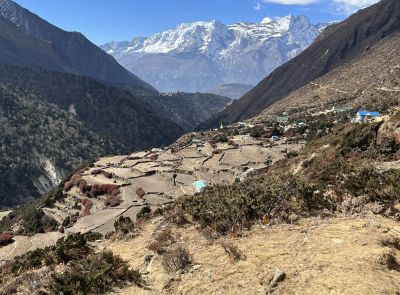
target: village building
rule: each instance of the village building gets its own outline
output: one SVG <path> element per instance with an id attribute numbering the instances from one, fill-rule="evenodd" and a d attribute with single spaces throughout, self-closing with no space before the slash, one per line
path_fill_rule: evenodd
<path id="1" fill-rule="evenodd" d="M 356 117 L 352 119 L 352 122 L 362 123 L 375 121 L 375 120 L 380 118 L 381 116 L 380 112 L 374 111 L 361 110 L 357 112 Z"/>
<path id="2" fill-rule="evenodd" d="M 283 115 L 281 116 L 276 116 L 276 121 L 280 123 L 284 123 L 285 124 L 289 122 L 289 116 Z"/>

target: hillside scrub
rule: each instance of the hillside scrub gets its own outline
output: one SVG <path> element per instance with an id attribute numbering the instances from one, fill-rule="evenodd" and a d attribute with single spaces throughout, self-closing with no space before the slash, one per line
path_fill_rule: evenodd
<path id="1" fill-rule="evenodd" d="M 110 290 L 114 287 L 132 283 L 142 287 L 146 285 L 146 282 L 139 271 L 130 269 L 127 263 L 111 252 L 104 252 L 96 253 L 88 243 L 88 239 L 93 239 L 90 235 L 86 239 L 86 235 L 82 235 L 78 233 L 59 240 L 56 245 L 29 252 L 21 256 L 17 257 L 12 261 L 6 263 L 0 270 L 0 284 L 4 284 L 6 289 L 5 279 L 9 276 L 21 276 L 30 271 L 38 270 L 44 267 L 51 267 L 53 270 L 57 265 L 58 271 L 46 272 L 46 278 L 40 278 L 48 283 L 42 286 L 49 292 L 57 294 L 103 294 Z M 0 289 L 0 293 L 5 290 Z"/>
<path id="2" fill-rule="evenodd" d="M 333 208 L 332 200 L 325 198 L 319 194 L 314 186 L 291 174 L 287 174 L 274 177 L 253 177 L 244 182 L 236 182 L 231 185 L 218 185 L 205 189 L 203 193 L 192 196 L 186 196 L 178 200 L 175 210 L 184 212 L 192 216 L 203 228 L 207 227 L 211 227 L 219 233 L 224 234 L 234 231 L 236 227 L 248 227 L 257 220 L 272 220 L 289 222 L 295 216 L 308 216 L 314 211 Z"/>
<path id="3" fill-rule="evenodd" d="M 244 182 L 236 182 L 231 185 L 217 185 L 207 188 L 201 193 L 194 196 L 184 196 L 178 200 L 172 214 L 173 219 L 179 224 L 192 220 L 198 223 L 201 228 L 210 228 L 220 234 L 234 233 L 243 228 L 247 228 L 257 221 L 265 223 L 284 222 L 292 222 L 301 217 L 322 216 L 342 211 L 350 199 L 362 198 L 363 201 L 354 202 L 353 209 L 360 213 L 367 204 L 373 204 L 382 209 L 374 211 L 398 218 L 394 205 L 400 198 L 400 170 L 381 171 L 372 163 L 399 160 L 399 143 L 393 130 L 398 124 L 391 119 L 384 123 L 356 124 L 340 124 L 329 134 L 310 142 L 300 154 L 287 158 L 276 163 L 271 167 L 267 175 L 257 175 L 250 177 Z"/>

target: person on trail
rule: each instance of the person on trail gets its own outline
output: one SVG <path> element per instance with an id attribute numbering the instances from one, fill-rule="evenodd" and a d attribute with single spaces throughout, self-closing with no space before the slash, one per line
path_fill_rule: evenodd
<path id="1" fill-rule="evenodd" d="M 177 174 L 175 173 L 174 172 L 173 177 L 174 186 L 176 186 L 176 182 Z"/>

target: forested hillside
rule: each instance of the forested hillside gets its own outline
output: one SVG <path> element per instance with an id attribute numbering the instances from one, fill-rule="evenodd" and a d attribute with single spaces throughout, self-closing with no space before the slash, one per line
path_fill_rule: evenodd
<path id="1" fill-rule="evenodd" d="M 0 85 L 0 178 L 0 208 L 12 206 L 25 201 L 30 197 L 36 197 L 64 178 L 85 160 L 110 153 L 123 150 L 122 145 L 113 142 L 109 139 L 100 136 L 91 131 L 73 115 L 61 110 L 55 105 L 38 96 L 26 93 L 11 87 Z"/>

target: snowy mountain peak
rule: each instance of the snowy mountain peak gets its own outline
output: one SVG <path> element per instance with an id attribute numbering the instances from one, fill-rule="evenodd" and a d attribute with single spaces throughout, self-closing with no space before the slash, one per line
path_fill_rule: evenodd
<path id="1" fill-rule="evenodd" d="M 179 24 L 175 29 L 158 33 L 146 38 L 138 37 L 129 42 L 111 42 L 100 47 L 112 55 L 123 65 L 164 92 L 181 90 L 186 91 L 206 91 L 228 83 L 235 83 L 255 85 L 277 67 L 295 56 L 309 46 L 320 33 L 320 27 L 311 24 L 306 16 L 299 16 L 289 15 L 281 18 L 265 18 L 259 23 L 250 23 L 242 22 L 230 25 L 224 24 L 218 21 L 203 21 Z"/>
<path id="2" fill-rule="evenodd" d="M 272 18 L 266 17 L 261 21 L 261 24 L 267 24 L 272 22 L 274 20 Z"/>

